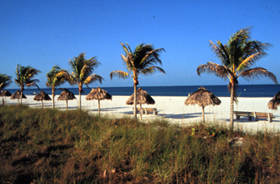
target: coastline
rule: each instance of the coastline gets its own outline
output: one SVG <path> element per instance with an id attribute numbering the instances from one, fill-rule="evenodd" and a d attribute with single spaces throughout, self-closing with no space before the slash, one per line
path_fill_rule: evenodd
<path id="1" fill-rule="evenodd" d="M 147 107 L 156 108 L 158 111 L 158 115 L 143 115 L 143 120 L 147 121 L 155 119 L 162 119 L 167 120 L 171 123 L 176 123 L 183 126 L 195 123 L 201 123 L 201 107 L 196 105 L 190 106 L 186 106 L 184 103 L 187 97 L 179 96 L 153 96 L 156 103 L 153 105 L 143 105 L 143 107 Z M 275 117 L 271 123 L 267 122 L 267 120 L 249 121 L 243 116 L 239 121 L 235 121 L 235 127 L 245 131 L 253 132 L 262 131 L 267 131 L 280 132 L 280 112 L 276 110 L 268 110 L 267 104 L 271 97 L 239 97 L 237 106 L 235 103 L 235 111 L 266 112 L 272 113 Z M 118 118 L 132 116 L 132 105 L 126 105 L 126 101 L 129 96 L 112 96 L 112 100 L 105 100 L 101 101 L 101 115 L 107 115 Z M 222 126 L 226 126 L 229 125 L 229 104 L 230 100 L 229 97 L 218 97 L 223 102 L 218 106 L 208 106 L 205 108 L 206 122 L 210 123 L 213 122 Z M 85 100 L 86 95 L 82 95 L 82 109 L 87 111 L 92 114 L 96 114 L 98 113 L 96 100 Z M 23 99 L 23 104 L 28 105 L 34 108 L 41 108 L 41 101 L 33 101 L 34 95 L 26 95 L 28 99 Z M 76 94 L 76 99 L 68 101 L 70 111 L 78 108 L 78 97 Z M 57 109 L 62 110 L 66 110 L 65 105 L 65 101 L 57 101 L 58 94 L 55 99 Z M 9 98 L 5 99 L 6 104 L 17 104 L 18 100 L 12 100 Z M 44 108 L 52 108 L 52 101 L 44 101 Z"/>

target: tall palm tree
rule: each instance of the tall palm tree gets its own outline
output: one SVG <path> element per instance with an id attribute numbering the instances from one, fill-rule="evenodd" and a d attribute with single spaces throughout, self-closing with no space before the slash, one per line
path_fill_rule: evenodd
<path id="1" fill-rule="evenodd" d="M 0 92 L 11 83 L 11 77 L 7 75 L 3 74 L 0 74 Z M 2 99 L 2 103 L 4 106 L 4 96 Z"/>
<path id="2" fill-rule="evenodd" d="M 29 87 L 30 86 L 34 86 L 38 87 L 38 85 L 36 83 L 40 80 L 34 79 L 33 78 L 34 76 L 40 72 L 40 71 L 30 66 L 25 66 L 17 65 L 16 72 L 16 77 L 15 82 L 20 88 L 20 93 L 21 97 L 20 100 L 20 104 L 22 104 L 22 97 L 25 85 Z"/>
<path id="3" fill-rule="evenodd" d="M 55 108 L 55 88 L 60 85 L 64 83 L 65 81 L 69 81 L 70 79 L 70 75 L 67 71 L 62 69 L 58 66 L 53 66 L 50 72 L 47 73 L 47 81 L 46 85 L 49 87 L 51 87 L 52 93 L 52 100 L 53 108 Z"/>
<path id="4" fill-rule="evenodd" d="M 74 57 L 74 59 L 69 61 L 73 71 L 71 77 L 72 84 L 76 84 L 78 85 L 79 97 L 79 107 L 81 110 L 81 95 L 83 88 L 83 84 L 87 85 L 93 82 L 98 81 L 101 83 L 102 83 L 103 77 L 99 75 L 95 74 L 92 74 L 92 73 L 96 68 L 99 64 L 99 63 L 96 58 L 97 57 L 93 57 L 89 59 L 85 59 L 85 55 L 86 54 L 82 53 L 77 57 Z"/>
<path id="5" fill-rule="evenodd" d="M 154 73 L 155 71 L 159 71 L 163 73 L 165 73 L 165 72 L 161 67 L 157 66 L 154 65 L 156 64 L 160 64 L 162 63 L 160 59 L 159 58 L 159 53 L 164 50 L 163 48 L 155 49 L 154 49 L 152 45 L 146 44 L 143 43 L 137 46 L 134 51 L 132 51 L 129 45 L 121 43 L 122 46 L 125 53 L 125 55 L 121 54 L 121 57 L 125 64 L 126 64 L 128 72 L 120 71 L 112 71 L 110 74 L 111 80 L 115 75 L 121 78 L 128 78 L 130 73 L 133 80 L 134 92 L 134 117 L 137 118 L 137 109 L 136 111 L 137 106 L 136 102 L 137 96 L 137 85 L 139 84 L 138 77 L 139 74 L 145 74 L 143 75 Z"/>
<path id="6" fill-rule="evenodd" d="M 230 117 L 231 129 L 235 128 L 234 127 L 233 113 L 234 109 L 234 101 L 237 102 L 236 91 L 238 83 L 238 78 L 243 77 L 248 79 L 255 78 L 262 76 L 271 78 L 277 84 L 277 80 L 274 74 L 268 71 L 267 69 L 259 67 L 251 68 L 252 65 L 262 56 L 266 54 L 264 51 L 267 48 L 268 44 L 258 41 L 254 40 L 250 40 L 249 33 L 250 35 L 249 29 L 241 29 L 231 36 L 227 44 L 223 44 L 219 41 L 215 44 L 210 40 L 210 44 L 215 53 L 222 63 L 221 65 L 211 62 L 201 65 L 197 68 L 197 72 L 199 76 L 202 72 L 208 72 L 213 73 L 219 77 L 226 79 L 228 78 L 229 82 L 228 86 L 230 93 Z"/>

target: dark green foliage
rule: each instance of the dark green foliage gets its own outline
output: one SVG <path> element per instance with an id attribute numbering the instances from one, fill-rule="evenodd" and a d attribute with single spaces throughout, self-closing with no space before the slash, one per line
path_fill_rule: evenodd
<path id="1" fill-rule="evenodd" d="M 11 83 L 11 77 L 7 75 L 4 74 L 0 74 L 0 91 L 6 87 Z"/>
<path id="2" fill-rule="evenodd" d="M 0 180 L 4 183 L 122 183 L 280 183 L 280 173 L 279 169 L 280 159 L 280 141 L 279 136 L 261 133 L 251 135 L 240 132 L 233 132 L 220 127 L 208 127 L 204 125 L 200 125 L 184 128 L 171 125 L 166 122 L 158 120 L 148 124 L 143 124 L 133 119 L 114 119 L 91 116 L 82 111 L 68 111 L 64 112 L 47 109 L 32 109 L 25 106 L 0 107 Z M 231 145 L 231 139 L 242 136 L 245 142 L 240 146 Z"/>
<path id="3" fill-rule="evenodd" d="M 21 87 L 21 89 L 24 85 L 31 86 L 35 86 L 38 81 L 37 79 L 33 79 L 34 76 L 40 72 L 40 71 L 36 69 L 29 66 L 25 66 L 17 65 L 16 72 L 16 76 L 15 83 Z"/>

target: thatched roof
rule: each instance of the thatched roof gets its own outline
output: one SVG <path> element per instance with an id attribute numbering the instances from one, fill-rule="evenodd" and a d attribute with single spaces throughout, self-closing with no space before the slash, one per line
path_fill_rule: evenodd
<path id="1" fill-rule="evenodd" d="M 93 88 L 90 92 L 86 97 L 86 100 L 104 100 L 106 99 L 111 100 L 112 98 L 112 97 L 106 90 L 99 88 Z"/>
<path id="2" fill-rule="evenodd" d="M 219 105 L 221 103 L 220 99 L 213 94 L 213 93 L 202 87 L 201 86 L 198 90 L 193 93 L 186 99 L 185 104 L 186 105 L 192 105 L 196 104 L 200 106 L 204 106 L 204 107 L 208 105 Z"/>
<path id="3" fill-rule="evenodd" d="M 4 97 L 5 96 L 11 96 L 11 93 L 7 90 L 3 90 L 0 92 L 0 96 Z"/>
<path id="4" fill-rule="evenodd" d="M 73 93 L 67 89 L 63 89 L 63 90 L 58 98 L 58 100 L 71 100 L 75 99 L 75 97 Z"/>
<path id="5" fill-rule="evenodd" d="M 16 92 L 11 95 L 11 99 L 20 99 L 20 95 L 21 97 L 20 92 L 18 89 Z M 26 98 L 27 97 L 23 94 L 22 93 L 22 98 Z"/>
<path id="6" fill-rule="evenodd" d="M 280 103 L 280 91 L 267 103 L 269 104 L 267 104 L 269 109 L 277 110 L 277 107 Z"/>
<path id="7" fill-rule="evenodd" d="M 154 104 L 155 102 L 153 98 L 147 93 L 148 92 L 142 89 L 143 88 L 138 88 L 137 91 L 137 104 Z M 132 94 L 127 101 L 126 104 L 131 105 L 134 103 L 134 94 Z"/>
<path id="8" fill-rule="evenodd" d="M 38 101 L 47 100 L 51 100 L 50 96 L 46 93 L 44 91 L 40 91 L 40 93 L 36 95 L 35 94 L 34 100 Z"/>

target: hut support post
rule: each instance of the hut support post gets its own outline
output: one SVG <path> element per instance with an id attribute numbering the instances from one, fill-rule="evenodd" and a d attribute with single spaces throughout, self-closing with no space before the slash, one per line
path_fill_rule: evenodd
<path id="1" fill-rule="evenodd" d="M 98 98 L 98 113 L 100 117 L 100 100 Z"/>
<path id="2" fill-rule="evenodd" d="M 205 108 L 206 107 L 202 106 L 202 118 L 204 124 L 205 122 Z"/>
<path id="3" fill-rule="evenodd" d="M 41 100 L 42 108 L 44 108 L 43 100 Z"/>
<path id="4" fill-rule="evenodd" d="M 68 100 L 66 100 L 66 110 L 68 110 Z"/>
<path id="5" fill-rule="evenodd" d="M 5 104 L 4 97 L 2 97 L 2 105 L 4 105 Z"/>

